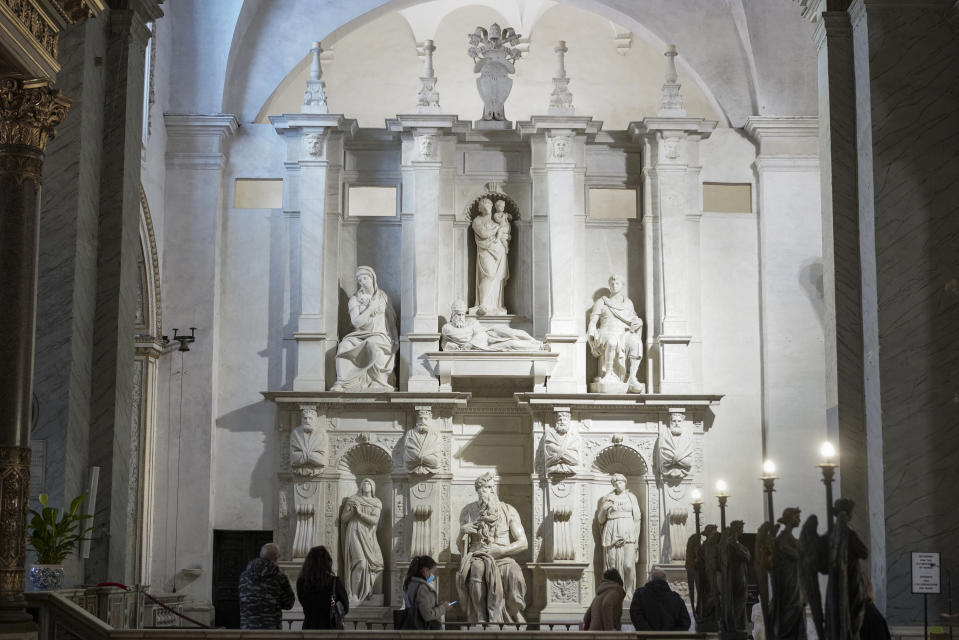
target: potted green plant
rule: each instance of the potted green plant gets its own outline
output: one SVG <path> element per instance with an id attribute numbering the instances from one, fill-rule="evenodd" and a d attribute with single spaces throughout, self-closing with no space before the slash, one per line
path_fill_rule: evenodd
<path id="1" fill-rule="evenodd" d="M 64 574 L 62 563 L 73 551 L 78 542 L 85 540 L 92 527 L 83 528 L 82 523 L 93 516 L 77 513 L 88 494 L 83 493 L 72 500 L 68 509 L 64 510 L 48 506 L 48 494 L 40 494 L 38 500 L 43 507 L 41 511 L 31 510 L 30 535 L 29 541 L 37 556 L 37 563 L 32 565 L 29 573 L 31 583 L 36 590 L 56 590 L 62 585 Z"/>

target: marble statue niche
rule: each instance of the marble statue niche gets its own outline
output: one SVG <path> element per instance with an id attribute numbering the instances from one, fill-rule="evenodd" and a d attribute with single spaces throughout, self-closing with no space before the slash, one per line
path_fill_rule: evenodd
<path id="1" fill-rule="evenodd" d="M 354 329 L 341 340 L 338 346 L 336 358 L 336 381 L 330 391 L 362 391 L 366 390 L 390 392 L 395 391 L 395 359 L 398 348 L 396 317 L 386 292 L 378 288 L 375 272 L 371 267 L 361 266 L 356 271 L 357 290 L 348 302 L 349 316 Z"/>
<path id="2" fill-rule="evenodd" d="M 543 439 L 543 445 L 544 461 L 548 475 L 570 476 L 575 474 L 580 461 L 580 440 L 573 428 L 570 411 L 566 410 L 557 410 L 555 426 L 545 432 Z"/>
<path id="3" fill-rule="evenodd" d="M 416 424 L 406 435 L 404 454 L 407 471 L 413 476 L 429 476 L 441 472 L 442 441 L 439 434 L 432 424 L 432 410 L 428 407 L 416 407 Z"/>
<path id="4" fill-rule="evenodd" d="M 692 467 L 695 451 L 693 440 L 685 423 L 685 413 L 681 411 L 670 411 L 670 424 L 660 440 L 660 468 L 662 476 L 666 482 L 676 482 L 680 481 L 688 476 Z"/>
<path id="5" fill-rule="evenodd" d="M 441 328 L 441 350 L 446 351 L 483 351 L 494 352 L 517 351 L 542 351 L 547 349 L 545 344 L 535 339 L 524 331 L 501 325 L 485 327 L 474 318 L 467 317 L 468 308 L 463 300 L 455 300 L 451 307 L 450 321 Z"/>
<path id="6" fill-rule="evenodd" d="M 477 87 L 484 104 L 482 120 L 505 121 L 504 104 L 509 95 L 513 82 L 508 74 L 515 73 L 515 63 L 521 56 L 521 52 L 516 46 L 522 36 L 509 27 L 502 29 L 494 22 L 488 30 L 479 26 L 469 37 L 469 47 L 467 52 L 474 62 L 473 72 L 482 74 L 476 81 Z"/>
<path id="7" fill-rule="evenodd" d="M 590 312 L 587 333 L 587 338 L 592 354 L 598 359 L 598 375 L 590 386 L 591 391 L 602 393 L 645 393 L 645 385 L 639 381 L 637 375 L 645 352 L 642 337 L 643 321 L 636 313 L 633 303 L 625 294 L 625 279 L 615 274 L 609 278 L 609 295 L 600 297 L 594 304 Z"/>
<path id="8" fill-rule="evenodd" d="M 637 548 L 642 524 L 642 513 L 636 496 L 626 488 L 626 477 L 622 474 L 612 474 L 611 481 L 614 489 L 601 499 L 596 516 L 602 528 L 601 543 L 603 548 L 604 570 L 617 569 L 623 578 L 627 594 L 632 595 L 636 587 Z"/>
<path id="9" fill-rule="evenodd" d="M 465 607 L 469 622 L 524 622 L 526 583 L 520 566 L 512 556 L 522 553 L 528 546 L 526 534 L 517 511 L 513 506 L 499 500 L 496 490 L 494 475 L 489 471 L 474 482 L 478 500 L 465 506 L 461 512 L 458 542 L 461 558 L 456 577 L 460 603 Z"/>
<path id="10" fill-rule="evenodd" d="M 471 205 L 468 212 L 471 222 L 470 226 L 475 245 L 475 305 L 468 310 L 479 316 L 487 316 L 506 315 L 505 299 L 505 288 L 510 277 L 509 264 L 509 252 L 512 235 L 512 221 L 517 213 L 515 207 L 502 193 L 489 192 Z"/>
<path id="11" fill-rule="evenodd" d="M 382 589 L 381 580 L 385 562 L 377 538 L 377 530 L 382 510 L 382 502 L 375 496 L 375 483 L 370 479 L 365 477 L 360 483 L 358 492 L 346 499 L 341 516 L 343 549 L 344 582 L 351 602 L 361 603 L 369 599 Z"/>
<path id="12" fill-rule="evenodd" d="M 328 444 L 325 431 L 318 426 L 319 422 L 316 405 L 301 405 L 302 423 L 292 431 L 290 438 L 290 465 L 293 473 L 303 477 L 309 478 L 317 476 L 327 464 L 327 454 Z"/>

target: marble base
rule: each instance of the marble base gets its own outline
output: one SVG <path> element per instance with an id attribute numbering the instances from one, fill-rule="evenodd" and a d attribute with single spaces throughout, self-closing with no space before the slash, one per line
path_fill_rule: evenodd
<path id="1" fill-rule="evenodd" d="M 559 357 L 559 353 L 543 352 L 497 352 L 463 351 L 461 352 L 435 352 L 425 354 L 439 383 L 439 392 L 452 391 L 452 377 L 525 378 L 533 377 L 533 392 L 546 392 L 546 381 L 556 366 Z"/>
<path id="2" fill-rule="evenodd" d="M 590 564 L 577 562 L 530 564 L 535 576 L 534 583 L 540 591 L 534 594 L 535 601 L 544 605 L 539 616 L 541 622 L 563 622 L 582 619 L 583 613 L 590 603 L 589 592 L 583 583 L 583 572 Z"/>
<path id="3" fill-rule="evenodd" d="M 440 334 L 411 334 L 406 336 L 401 336 L 400 341 L 401 372 L 400 379 L 406 381 L 406 391 L 415 392 L 434 392 L 438 390 L 438 383 L 428 358 L 429 354 L 438 351 Z"/>
<path id="4" fill-rule="evenodd" d="M 601 380 L 590 383 L 589 390 L 594 393 L 615 394 L 626 394 L 631 393 L 642 394 L 646 393 L 645 385 L 640 382 L 638 387 L 629 383 L 620 381 L 608 381 Z"/>
<path id="5" fill-rule="evenodd" d="M 473 123 L 474 130 L 509 130 L 513 129 L 513 125 L 512 121 L 484 120 L 478 120 Z"/>

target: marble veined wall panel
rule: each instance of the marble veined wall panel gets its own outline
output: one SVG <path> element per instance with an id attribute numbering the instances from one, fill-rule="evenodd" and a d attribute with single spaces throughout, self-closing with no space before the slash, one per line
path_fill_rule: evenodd
<path id="1" fill-rule="evenodd" d="M 870 441 L 870 500 L 883 499 L 872 491 L 873 477 L 881 473 L 884 490 L 887 617 L 893 623 L 914 623 L 922 620 L 922 599 L 910 593 L 910 551 L 942 551 L 945 569 L 956 560 L 952 553 L 959 527 L 955 496 L 959 442 L 956 416 L 959 361 L 959 286 L 956 279 L 959 272 L 959 161 L 955 141 L 959 139 L 959 83 L 955 71 L 959 66 L 959 39 L 943 17 L 943 8 L 931 3 L 911 5 L 864 2 L 853 6 L 858 114 L 860 121 L 860 161 L 872 160 L 860 174 L 860 219 L 874 229 L 874 248 L 863 242 L 864 315 L 864 335 L 867 376 L 867 429 Z M 945 596 L 930 598 L 930 616 L 945 609 Z M 870 301 L 869 268 L 874 268 L 874 298 Z M 881 427 L 881 445 L 876 432 Z"/>

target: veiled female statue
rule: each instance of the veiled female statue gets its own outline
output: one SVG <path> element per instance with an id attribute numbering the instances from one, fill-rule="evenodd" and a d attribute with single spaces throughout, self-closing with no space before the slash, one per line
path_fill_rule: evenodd
<path id="1" fill-rule="evenodd" d="M 507 313 L 504 303 L 505 284 L 509 277 L 508 259 L 509 245 L 511 237 L 511 215 L 505 211 L 506 199 L 498 199 L 494 202 L 491 197 L 482 197 L 477 204 L 478 212 L 473 219 L 471 224 L 476 246 L 476 304 L 469 311 L 478 315 L 503 315 Z"/>
<path id="2" fill-rule="evenodd" d="M 383 556 L 376 536 L 376 532 L 382 509 L 382 503 L 375 495 L 375 483 L 367 477 L 360 484 L 358 492 L 347 499 L 343 511 L 341 520 L 344 526 L 343 541 L 344 572 L 347 591 L 351 601 L 361 602 L 368 599 L 379 585 L 379 580 L 384 568 Z"/>

